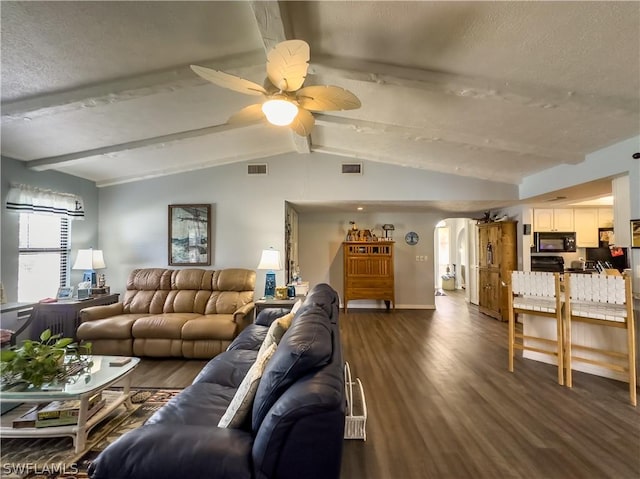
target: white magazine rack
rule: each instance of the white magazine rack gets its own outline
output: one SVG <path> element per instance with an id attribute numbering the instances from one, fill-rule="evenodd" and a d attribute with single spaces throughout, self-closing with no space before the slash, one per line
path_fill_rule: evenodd
<path id="1" fill-rule="evenodd" d="M 362 384 L 359 378 L 352 379 L 349 363 L 345 362 L 344 370 L 346 398 L 347 399 L 346 410 L 345 428 L 344 439 L 357 439 L 366 440 L 366 428 L 367 410 L 364 392 Z"/>

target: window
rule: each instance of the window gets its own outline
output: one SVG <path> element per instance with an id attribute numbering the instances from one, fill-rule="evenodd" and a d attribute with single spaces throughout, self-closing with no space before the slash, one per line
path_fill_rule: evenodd
<path id="1" fill-rule="evenodd" d="M 18 301 L 23 302 L 37 301 L 46 297 L 55 297 L 59 287 L 67 286 L 68 270 L 68 261 L 70 254 L 70 222 L 66 217 L 21 213 L 19 223 L 19 260 L 18 283 Z"/>

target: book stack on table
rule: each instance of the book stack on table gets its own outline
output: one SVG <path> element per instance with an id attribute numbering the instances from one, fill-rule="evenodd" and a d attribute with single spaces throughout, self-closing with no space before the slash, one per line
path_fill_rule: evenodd
<path id="1" fill-rule="evenodd" d="M 24 414 L 13 420 L 13 428 L 42 428 L 46 427 L 76 425 L 78 421 L 81 400 L 60 400 L 36 405 Z M 100 410 L 107 403 L 100 392 L 89 399 L 87 415 L 87 420 Z"/>

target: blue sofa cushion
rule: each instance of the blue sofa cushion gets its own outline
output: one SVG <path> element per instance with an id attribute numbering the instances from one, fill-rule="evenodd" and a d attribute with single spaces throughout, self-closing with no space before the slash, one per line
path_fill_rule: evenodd
<path id="1" fill-rule="evenodd" d="M 326 283 L 321 283 L 314 287 L 305 298 L 304 302 L 297 313 L 299 315 L 304 311 L 312 307 L 317 306 L 322 308 L 324 312 L 328 315 L 332 323 L 336 324 L 338 320 L 339 297 L 333 289 Z"/>
<path id="2" fill-rule="evenodd" d="M 257 356 L 258 350 L 248 350 L 238 349 L 236 350 L 226 351 L 211 359 L 194 379 L 193 384 L 198 383 L 212 383 L 237 389 L 249 369 L 255 361 Z"/>
<path id="3" fill-rule="evenodd" d="M 226 351 L 241 349 L 258 351 L 266 335 L 269 326 L 260 325 L 254 323 L 247 326 L 232 342 L 228 347 Z"/>
<path id="4" fill-rule="evenodd" d="M 283 308 L 267 308 L 260 311 L 255 319 L 254 324 L 262 326 L 270 326 L 273 321 L 278 318 L 286 314 L 291 310 Z"/>
<path id="5" fill-rule="evenodd" d="M 178 395 L 174 397 L 164 406 L 157 411 L 149 418 L 144 426 L 157 423 L 172 424 L 177 428 L 187 425 L 200 425 L 207 424 L 214 428 L 226 410 L 236 392 L 236 388 L 226 387 L 221 385 L 202 382 L 190 385 Z"/>
<path id="6" fill-rule="evenodd" d="M 328 364 L 332 355 L 332 340 L 331 325 L 321 307 L 317 305 L 312 305 L 301 312 L 299 311 L 293 320 L 292 324 L 282 338 L 274 355 L 267 365 L 257 390 L 253 407 L 252 422 L 252 429 L 256 433 L 268 411 L 289 385 L 310 371 Z"/>

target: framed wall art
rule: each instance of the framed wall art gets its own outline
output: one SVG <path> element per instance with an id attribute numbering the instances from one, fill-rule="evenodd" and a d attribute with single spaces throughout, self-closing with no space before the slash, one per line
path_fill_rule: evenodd
<path id="1" fill-rule="evenodd" d="M 168 206 L 168 245 L 169 265 L 176 266 L 206 266 L 211 264 L 211 247 L 210 243 L 211 227 L 211 204 L 178 204 Z"/>
<path id="2" fill-rule="evenodd" d="M 640 248 L 640 219 L 635 219 L 630 221 L 631 235 L 631 248 Z"/>

